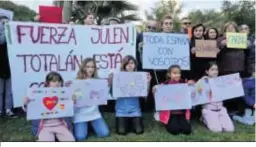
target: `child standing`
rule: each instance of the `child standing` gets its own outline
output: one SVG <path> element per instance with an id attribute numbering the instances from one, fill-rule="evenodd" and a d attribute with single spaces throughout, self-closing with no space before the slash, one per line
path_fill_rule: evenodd
<path id="1" fill-rule="evenodd" d="M 165 126 L 168 132 L 174 135 L 183 134 L 191 134 L 190 114 L 190 110 L 170 110 L 166 111 L 159 111 L 159 119 Z M 165 85 L 170 84 L 178 84 L 182 83 L 181 78 L 181 69 L 179 65 L 174 65 L 170 66 L 167 72 L 167 81 L 164 82 Z M 153 87 L 153 93 L 157 92 L 156 91 L 156 87 Z M 193 83 L 189 83 L 187 84 L 191 84 Z"/>
<path id="2" fill-rule="evenodd" d="M 74 122 L 74 133 L 76 140 L 80 141 L 86 139 L 88 135 L 88 128 L 89 122 L 96 133 L 98 137 L 105 137 L 109 136 L 110 133 L 108 127 L 106 123 L 102 117 L 100 112 L 98 106 L 86 106 L 88 107 L 76 108 L 75 107 Z M 94 59 L 92 58 L 86 58 L 82 63 L 79 70 L 77 74 L 77 79 L 82 80 L 94 78 L 97 78 L 97 74 L 96 63 Z"/>
<path id="3" fill-rule="evenodd" d="M 132 131 L 137 134 L 142 134 L 144 131 L 142 116 L 139 99 L 139 97 L 127 97 L 125 98 L 118 98 L 116 101 L 115 109 L 116 115 L 116 130 L 117 134 L 124 135 L 125 135 L 129 132 Z M 124 57 L 121 67 L 121 71 L 130 72 L 132 72 L 137 71 L 137 67 L 138 65 L 136 60 L 133 56 L 127 55 L 129 56 Z M 148 78 L 148 81 L 150 81 L 150 78 Z"/>
<path id="4" fill-rule="evenodd" d="M 213 102 L 203 105 L 202 114 L 202 120 L 209 130 L 213 132 L 222 132 L 222 130 L 228 132 L 234 132 L 234 126 L 232 121 L 229 116 L 227 112 L 227 109 L 223 106 L 223 102 Z M 218 67 L 216 63 L 214 62 L 208 62 L 208 64 L 205 71 L 207 75 L 200 80 L 206 80 L 207 83 L 209 78 L 216 78 L 218 75 Z M 209 97 L 211 98 L 212 97 L 211 90 L 209 84 L 206 84 L 204 88 L 207 88 L 209 93 Z M 198 89 L 200 93 L 202 90 L 202 89 Z"/>
<path id="5" fill-rule="evenodd" d="M 59 141 L 75 141 L 74 137 L 70 130 L 72 130 L 71 120 L 68 118 L 61 118 L 57 119 L 52 119 L 36 120 L 32 121 L 32 133 L 33 135 L 38 137 L 38 141 L 44 141 L 51 142 L 55 141 L 55 136 L 58 140 Z M 59 74 L 55 72 L 50 72 L 46 77 L 45 83 L 45 87 L 63 87 L 63 84 L 64 82 L 60 74 Z M 30 99 L 29 98 L 25 98 L 24 105 L 25 103 L 25 108 L 30 101 Z"/>

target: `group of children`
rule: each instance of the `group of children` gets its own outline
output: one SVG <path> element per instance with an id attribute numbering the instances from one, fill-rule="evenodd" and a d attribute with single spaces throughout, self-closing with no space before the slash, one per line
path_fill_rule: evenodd
<path id="1" fill-rule="evenodd" d="M 88 136 L 88 125 L 90 124 L 98 137 L 106 137 L 110 135 L 109 129 L 99 110 L 98 106 L 89 106 L 81 108 L 73 108 L 75 109 L 73 118 L 50 119 L 42 120 L 36 120 L 32 122 L 32 131 L 34 135 L 38 137 L 38 141 L 55 141 L 55 137 L 59 141 L 80 141 L 86 139 Z M 133 132 L 137 134 L 142 134 L 144 131 L 142 114 L 139 102 L 139 97 L 129 97 L 125 98 L 120 98 L 116 100 L 115 108 L 116 124 L 116 134 L 125 135 L 130 132 Z M 211 132 L 220 132 L 224 131 L 229 132 L 234 132 L 235 129 L 233 123 L 222 102 L 214 102 L 203 105 L 201 120 Z M 190 110 L 170 110 L 166 111 L 161 111 L 157 112 L 159 115 L 159 120 L 166 128 L 168 132 L 174 135 L 181 134 L 191 134 L 192 130 L 190 119 L 191 114 Z M 82 63 L 77 75 L 77 79 L 81 80 L 94 78 L 98 78 L 96 64 L 93 58 L 86 58 Z M 166 81 L 162 84 L 173 84 L 186 83 L 181 78 L 181 68 L 177 65 L 173 65 L 167 70 Z M 47 87 L 62 87 L 64 82 L 60 74 L 52 72 L 46 76 L 45 85 Z M 130 72 L 137 72 L 137 60 L 132 56 L 125 56 L 122 62 L 121 71 Z M 205 70 L 205 76 L 199 80 L 209 80 L 210 78 L 214 78 L 218 76 L 218 65 L 214 62 L 209 62 Z M 246 92 L 246 101 L 248 101 L 255 106 L 254 93 L 250 92 Z M 29 98 L 25 98 L 24 102 L 25 106 L 29 103 Z M 109 76 L 109 85 L 111 88 L 112 80 L 112 76 Z M 155 86 L 152 89 L 153 94 L 158 90 Z M 209 84 L 208 86 L 209 96 L 212 96 Z M 249 87 L 254 89 L 254 88 L 251 82 Z M 193 84 L 193 82 L 189 80 L 188 84 Z M 198 92 L 199 92 L 203 89 L 197 88 Z M 149 83 L 152 78 L 148 78 Z M 73 121 L 73 127 L 71 126 Z"/>

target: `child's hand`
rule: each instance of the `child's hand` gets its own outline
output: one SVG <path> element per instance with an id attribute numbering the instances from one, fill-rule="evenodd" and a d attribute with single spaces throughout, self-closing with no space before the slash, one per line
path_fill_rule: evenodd
<path id="1" fill-rule="evenodd" d="M 155 85 L 152 89 L 152 92 L 154 95 L 157 89 Z"/>
<path id="2" fill-rule="evenodd" d="M 222 41 L 221 44 L 225 46 L 226 44 L 227 46 L 227 40 L 226 39 Z"/>
<path id="3" fill-rule="evenodd" d="M 24 100 L 24 105 L 28 105 L 31 100 L 27 97 L 25 97 Z"/>
<path id="4" fill-rule="evenodd" d="M 217 54 L 221 51 L 220 50 L 219 48 L 216 48 L 216 52 Z"/>
<path id="5" fill-rule="evenodd" d="M 188 80 L 187 84 L 189 85 L 193 85 L 195 82 L 192 80 Z"/>
<path id="6" fill-rule="evenodd" d="M 194 46 L 191 50 L 192 54 L 195 54 L 196 52 L 196 48 Z"/>

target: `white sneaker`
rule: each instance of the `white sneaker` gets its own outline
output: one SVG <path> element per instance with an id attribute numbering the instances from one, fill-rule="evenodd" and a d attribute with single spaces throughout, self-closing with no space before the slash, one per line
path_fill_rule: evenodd
<path id="1" fill-rule="evenodd" d="M 17 116 L 9 109 L 7 109 L 6 112 L 6 116 L 12 118 L 17 118 Z"/>

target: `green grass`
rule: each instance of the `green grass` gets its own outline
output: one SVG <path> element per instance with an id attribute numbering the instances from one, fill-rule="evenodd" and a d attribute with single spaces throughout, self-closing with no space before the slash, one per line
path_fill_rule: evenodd
<path id="1" fill-rule="evenodd" d="M 145 130 L 144 134 L 140 135 L 136 135 L 132 133 L 125 136 L 120 136 L 115 133 L 114 120 L 114 113 L 105 113 L 104 116 L 111 131 L 111 136 L 106 138 L 96 138 L 94 134 L 90 135 L 87 141 L 168 141 L 172 142 L 179 141 L 183 142 L 190 141 L 203 141 L 201 142 L 210 141 L 255 141 L 255 126 L 248 126 L 236 123 L 235 124 L 236 129 L 235 133 L 215 133 L 211 132 L 204 127 L 201 123 L 194 121 L 193 124 L 193 134 L 187 136 L 183 135 L 174 136 L 167 133 L 164 127 L 159 123 L 154 120 L 152 114 L 149 113 L 145 114 L 144 119 Z M 36 140 L 32 137 L 30 131 L 30 123 L 24 118 L 18 118 L 16 119 L 0 119 L 0 141 L 34 141 Z"/>

